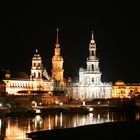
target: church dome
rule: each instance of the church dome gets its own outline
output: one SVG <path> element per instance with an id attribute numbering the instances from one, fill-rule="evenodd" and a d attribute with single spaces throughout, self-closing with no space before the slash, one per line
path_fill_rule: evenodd
<path id="1" fill-rule="evenodd" d="M 121 80 L 119 80 L 115 82 L 115 85 L 125 85 L 125 83 Z"/>
<path id="2" fill-rule="evenodd" d="M 33 57 L 32 60 L 41 60 L 41 58 L 40 54 L 39 54 L 37 49 L 36 48 L 36 52 Z"/>

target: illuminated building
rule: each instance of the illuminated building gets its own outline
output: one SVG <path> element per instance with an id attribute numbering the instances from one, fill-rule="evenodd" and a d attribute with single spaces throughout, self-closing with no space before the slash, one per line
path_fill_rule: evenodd
<path id="1" fill-rule="evenodd" d="M 129 98 L 139 95 L 140 91 L 140 84 L 138 83 L 124 83 L 124 82 L 120 80 L 116 82 L 115 83 L 112 87 L 112 97 L 115 98 Z"/>
<path id="2" fill-rule="evenodd" d="M 96 42 L 95 42 L 93 33 L 92 31 L 92 36 L 91 40 L 89 44 L 89 56 L 86 61 L 87 67 L 86 69 L 80 68 L 79 71 L 79 80 L 78 82 L 73 84 L 68 88 L 68 92 L 69 96 L 75 99 L 86 100 L 91 100 L 99 98 L 111 98 L 112 96 L 112 85 L 109 83 L 102 83 L 101 80 L 101 74 L 99 66 L 99 60 L 96 56 Z"/>
<path id="3" fill-rule="evenodd" d="M 37 49 L 32 59 L 31 74 L 29 77 L 28 74 L 24 73 L 25 72 L 19 73 L 15 73 L 17 74 L 13 76 L 9 71 L 6 72 L 5 77 L 3 80 L 6 85 L 6 92 L 9 94 L 13 94 L 17 95 L 22 93 L 26 93 L 28 94 L 32 92 L 33 91 L 47 91 L 45 92 L 53 91 L 53 80 L 51 80 L 47 74 L 46 69 L 43 68 L 42 60 L 38 52 L 38 50 Z"/>
<path id="4" fill-rule="evenodd" d="M 62 57 L 60 52 L 61 50 L 58 37 L 58 27 L 57 30 L 57 34 L 55 48 L 54 56 L 52 58 L 52 71 L 51 69 L 52 73 L 52 78 L 53 78 L 58 82 L 60 86 L 63 86 L 64 85 L 63 74 L 64 73 L 63 64 L 64 60 L 63 62 L 63 57 Z"/>
<path id="5" fill-rule="evenodd" d="M 32 59 L 31 75 L 31 79 L 34 80 L 42 80 L 43 70 L 42 60 L 39 54 L 38 55 L 38 51 L 36 48 L 36 53 L 34 55 Z"/>

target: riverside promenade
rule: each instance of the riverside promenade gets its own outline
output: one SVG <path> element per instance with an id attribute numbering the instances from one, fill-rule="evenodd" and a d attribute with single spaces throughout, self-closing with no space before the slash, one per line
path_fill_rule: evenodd
<path id="1" fill-rule="evenodd" d="M 113 99 L 109 99 L 107 100 L 94 100 L 93 102 L 89 102 L 83 103 L 85 102 L 72 102 L 56 104 L 45 105 L 33 106 L 24 107 L 22 106 L 16 106 L 9 108 L 4 107 L 3 109 L 1 106 L 0 110 L 0 114 L 3 115 L 16 115 L 20 114 L 27 115 L 46 114 L 56 113 L 55 114 L 62 112 L 63 113 L 81 113 L 98 112 L 104 112 L 108 111 L 113 112 L 117 111 L 118 112 L 128 112 L 133 113 L 137 111 L 140 111 L 140 105 L 137 105 L 138 103 L 140 104 L 140 99 L 137 103 L 133 100 L 128 100 L 130 99 L 124 100 Z"/>

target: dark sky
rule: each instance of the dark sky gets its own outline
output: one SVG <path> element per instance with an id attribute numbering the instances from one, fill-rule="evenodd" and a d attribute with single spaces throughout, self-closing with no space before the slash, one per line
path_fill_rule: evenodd
<path id="1" fill-rule="evenodd" d="M 101 4 L 82 7 L 80 6 L 64 6 L 60 7 L 59 5 L 51 6 L 42 2 L 35 2 L 33 1 L 29 3 L 16 2 L 12 2 L 7 5 L 2 5 L 0 17 L 0 68 L 8 68 L 15 71 L 24 71 L 30 73 L 31 64 L 31 60 L 37 48 L 43 60 L 44 67 L 45 65 L 47 70 L 51 75 L 51 59 L 54 54 L 54 50 L 56 38 L 56 28 L 59 27 L 59 40 L 61 47 L 61 53 L 64 59 L 64 63 L 65 77 L 78 77 L 78 71 L 80 67 L 86 67 L 86 59 L 88 56 L 88 48 L 89 42 L 91 38 L 91 32 L 93 29 L 97 48 L 97 55 L 100 61 L 100 69 L 102 73 L 102 82 L 114 82 L 118 80 L 122 80 L 125 82 L 140 82 L 140 50 L 139 52 L 140 44 L 140 25 L 139 18 L 140 20 L 140 15 L 135 7 L 130 4 L 126 3 L 120 4 Z"/>

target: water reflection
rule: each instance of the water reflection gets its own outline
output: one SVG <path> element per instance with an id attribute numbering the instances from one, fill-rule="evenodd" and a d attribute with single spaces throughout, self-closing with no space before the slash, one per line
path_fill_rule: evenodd
<path id="1" fill-rule="evenodd" d="M 25 134 L 29 132 L 43 130 L 48 130 L 56 128 L 62 128 L 75 127 L 83 125 L 93 124 L 109 122 L 120 121 L 125 121 L 130 119 L 131 118 L 127 118 L 127 114 L 123 113 L 118 113 L 109 112 L 105 113 L 98 113 L 80 114 L 65 114 L 59 113 L 61 114 L 57 114 L 51 115 L 53 114 L 47 115 L 37 115 L 33 117 L 24 116 L 8 117 L 1 117 L 0 120 L 0 133 L 1 139 L 8 140 L 30 140 L 26 138 Z M 136 113 L 134 120 L 139 120 L 140 118 L 140 113 Z"/>

